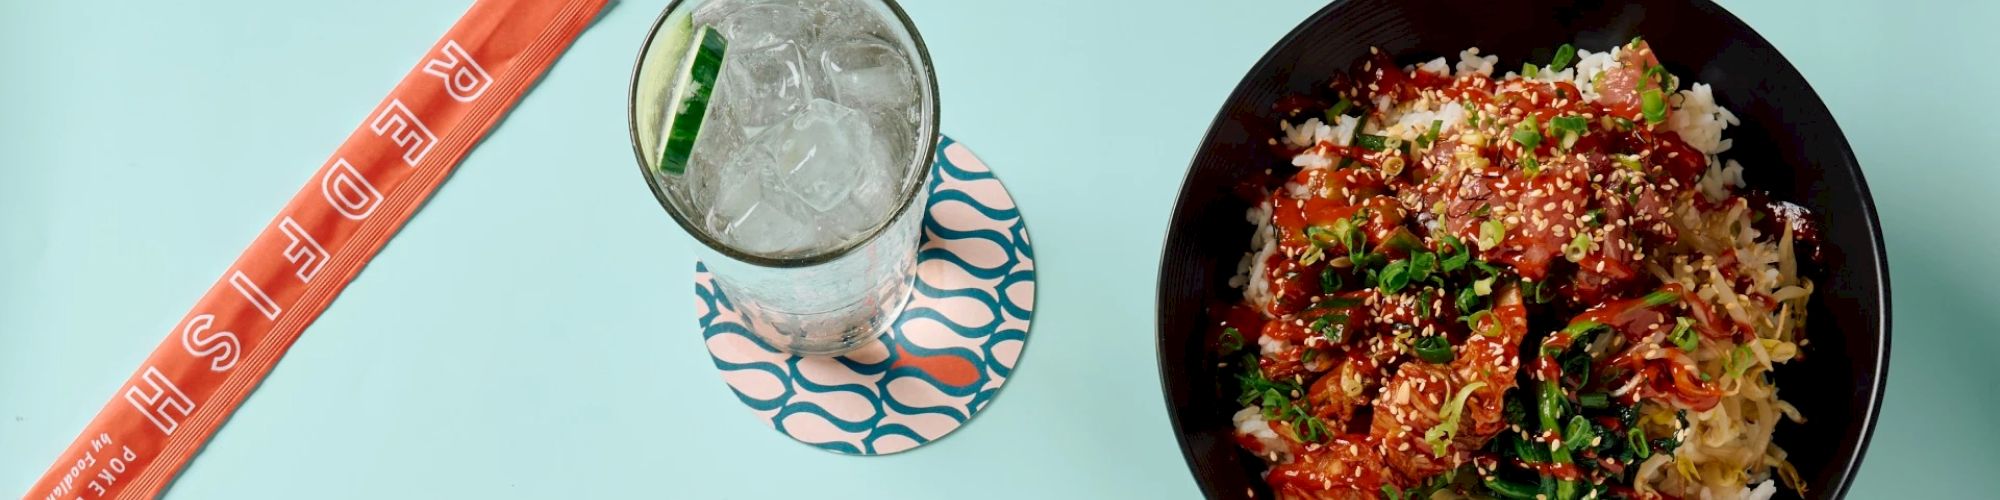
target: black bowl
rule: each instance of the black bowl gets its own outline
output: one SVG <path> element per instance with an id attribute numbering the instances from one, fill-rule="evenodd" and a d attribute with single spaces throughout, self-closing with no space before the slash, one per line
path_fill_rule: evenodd
<path id="1" fill-rule="evenodd" d="M 1253 171 L 1289 165 L 1266 146 L 1280 119 L 1272 104 L 1282 96 L 1308 94 L 1379 47 L 1406 64 L 1441 56 L 1455 62 L 1458 51 L 1473 46 L 1502 59 L 1497 68 L 1517 68 L 1525 61 L 1546 62 L 1563 42 L 1598 51 L 1643 34 L 1672 74 L 1711 85 L 1717 101 L 1740 117 L 1743 125 L 1728 130 L 1735 147 L 1723 156 L 1743 162 L 1750 187 L 1809 208 L 1822 228 L 1824 263 L 1813 275 L 1817 288 L 1810 307 L 1804 358 L 1775 371 L 1782 396 L 1804 412 L 1806 423 L 1780 425 L 1775 438 L 1807 481 L 1809 497 L 1842 497 L 1862 459 L 1878 412 L 1889 353 L 1889 286 L 1879 223 L 1860 168 L 1831 114 L 1799 73 L 1769 43 L 1734 16 L 1708 1 L 1664 0 L 1635 2 L 1346 0 L 1325 7 L 1288 34 L 1255 65 L 1223 105 L 1185 177 L 1165 244 L 1158 296 L 1158 350 L 1167 405 L 1188 465 L 1209 498 L 1272 497 L 1258 476 L 1263 465 L 1232 441 L 1230 416 L 1236 409 L 1232 380 L 1208 349 L 1209 306 L 1241 299 L 1227 284 L 1254 228 L 1242 218 L 1248 205 L 1228 189 Z"/>

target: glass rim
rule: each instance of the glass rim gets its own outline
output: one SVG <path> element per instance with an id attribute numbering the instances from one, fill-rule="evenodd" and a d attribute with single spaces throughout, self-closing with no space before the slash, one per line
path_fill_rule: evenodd
<path id="1" fill-rule="evenodd" d="M 929 186 L 930 166 L 934 163 L 941 134 L 938 130 L 939 104 L 936 76 L 926 44 L 907 14 L 895 0 L 869 0 L 885 5 L 901 25 L 915 49 L 914 59 L 921 63 L 922 82 L 930 91 L 929 131 L 920 152 L 913 159 L 918 160 L 916 176 L 901 193 L 895 209 L 887 219 L 868 230 L 864 236 L 842 245 L 819 252 L 797 256 L 775 257 L 746 251 L 724 244 L 711 234 L 704 224 L 697 224 L 674 207 L 662 184 L 650 169 L 646 152 L 641 151 L 637 112 L 640 76 L 653 43 L 670 15 L 690 0 L 671 0 L 653 22 L 641 44 L 628 85 L 627 114 L 629 141 L 642 176 L 663 210 L 669 214 L 681 228 L 702 244 L 734 260 L 762 267 L 789 268 L 806 267 L 825 263 L 841 258 L 874 241 L 893 224 L 908 214 L 915 200 Z"/>

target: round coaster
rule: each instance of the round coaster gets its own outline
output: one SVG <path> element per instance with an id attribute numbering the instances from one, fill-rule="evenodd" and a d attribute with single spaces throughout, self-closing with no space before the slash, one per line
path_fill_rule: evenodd
<path id="1" fill-rule="evenodd" d="M 962 426 L 989 403 L 1010 376 L 1026 342 L 1034 304 L 1036 278 L 1032 250 L 1025 224 L 1005 187 L 969 149 L 947 137 L 941 139 L 931 175 L 912 300 L 884 338 L 844 356 L 807 358 L 786 355 L 764 343 L 744 326 L 724 290 L 719 290 L 707 268 L 698 261 L 695 276 L 698 318 L 706 344 L 725 382 L 754 414 L 780 432 L 809 445 L 844 454 L 873 455 L 898 453 L 936 440 Z"/>

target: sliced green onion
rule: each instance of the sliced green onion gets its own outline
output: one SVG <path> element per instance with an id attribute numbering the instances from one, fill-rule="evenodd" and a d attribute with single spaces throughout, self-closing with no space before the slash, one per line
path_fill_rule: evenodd
<path id="1" fill-rule="evenodd" d="M 1461 240 L 1455 236 L 1447 233 L 1441 238 L 1451 252 L 1451 256 L 1440 262 L 1440 267 L 1445 273 L 1454 272 L 1464 267 L 1470 260 L 1470 253 Z"/>
<path id="2" fill-rule="evenodd" d="M 1471 264 L 1485 276 L 1492 277 L 1497 276 L 1502 273 L 1500 269 L 1486 262 L 1474 260 Z"/>
<path id="3" fill-rule="evenodd" d="M 1487 318 L 1492 316 L 1491 310 L 1481 310 L 1461 319 L 1476 332 L 1483 336 L 1492 337 L 1497 336 L 1501 334 L 1500 328 L 1497 321 L 1493 322 L 1492 326 L 1488 327 L 1482 327 L 1481 324 Z"/>
<path id="4" fill-rule="evenodd" d="M 1336 221 L 1336 230 L 1340 227 L 1341 222 L 1345 222 L 1348 229 L 1341 239 L 1348 250 L 1350 259 L 1355 267 L 1365 267 L 1364 261 L 1367 251 L 1366 247 L 1367 234 L 1361 229 L 1367 220 L 1364 211 L 1357 211 L 1352 217 Z"/>
<path id="5" fill-rule="evenodd" d="M 1294 405 L 1291 409 L 1294 414 L 1292 421 L 1293 426 L 1298 429 L 1301 439 L 1307 442 L 1319 442 L 1321 437 L 1330 437 L 1332 434 L 1318 417 Z"/>
<path id="6" fill-rule="evenodd" d="M 1680 300 L 1681 296 L 1679 292 L 1669 289 L 1652 292 L 1643 297 L 1642 302 L 1646 307 L 1656 307 L 1669 304 Z"/>
<path id="7" fill-rule="evenodd" d="M 1642 105 L 1641 111 L 1649 124 L 1660 124 L 1666 119 L 1666 111 L 1664 97 L 1659 89 L 1647 89 L 1640 94 Z"/>
<path id="8" fill-rule="evenodd" d="M 1578 115 L 1567 115 L 1555 117 L 1550 120 L 1550 126 L 1553 130 L 1571 132 L 1580 134 L 1586 131 L 1588 124 L 1588 120 L 1582 116 Z"/>
<path id="9" fill-rule="evenodd" d="M 1420 337 L 1414 342 L 1413 347 L 1418 357 L 1428 362 L 1441 364 L 1450 362 L 1456 357 L 1447 338 L 1441 335 Z"/>
<path id="10" fill-rule="evenodd" d="M 1329 228 L 1315 225 L 1306 227 L 1302 231 L 1310 243 L 1323 246 L 1333 244 L 1338 241 L 1338 234 L 1334 228 Z"/>
<path id="11" fill-rule="evenodd" d="M 1413 251 L 1410 256 L 1410 281 L 1415 282 L 1420 282 L 1426 280 L 1430 275 L 1436 264 L 1436 258 L 1435 254 L 1425 251 Z"/>
<path id="12" fill-rule="evenodd" d="M 1346 245 L 1352 233 L 1356 231 L 1356 225 L 1351 219 L 1343 218 L 1334 221 L 1328 228 L 1324 229 L 1324 235 L 1331 240 L 1325 242 L 1330 244 L 1335 243 Z M 1307 235 L 1310 237 L 1315 236 L 1313 230 L 1321 226 L 1312 226 L 1307 229 Z M 1317 237 L 1313 241 L 1320 241 Z"/>
<path id="13" fill-rule="evenodd" d="M 1636 125 L 1631 120 L 1621 117 L 1612 117 L 1612 121 L 1619 129 L 1628 131 L 1633 129 Z"/>
<path id="14" fill-rule="evenodd" d="M 1507 229 L 1505 223 L 1498 219 L 1491 219 L 1482 223 L 1480 227 L 1480 237 L 1477 243 L 1482 251 L 1489 250 L 1499 246 L 1503 240 Z"/>
<path id="15" fill-rule="evenodd" d="M 1533 303 L 1540 304 L 1551 302 L 1555 297 L 1555 292 L 1554 287 L 1545 282 L 1524 281 L 1521 284 L 1524 298 Z"/>
<path id="16" fill-rule="evenodd" d="M 1691 319 L 1686 317 L 1676 317 L 1676 327 L 1669 334 L 1669 340 L 1685 352 L 1694 352 L 1698 346 L 1698 338 L 1693 328 L 1695 322 Z"/>
<path id="17" fill-rule="evenodd" d="M 1403 494 L 1401 489 L 1392 484 L 1384 484 L 1381 489 L 1383 497 L 1389 500 L 1403 500 Z"/>
<path id="18" fill-rule="evenodd" d="M 1613 159 L 1622 166 L 1633 171 L 1643 172 L 1644 168 L 1637 155 L 1612 155 Z"/>
<path id="19" fill-rule="evenodd" d="M 1333 293 L 1338 291 L 1342 285 L 1342 280 L 1333 267 L 1329 266 L 1322 270 L 1320 278 L 1322 289 L 1324 293 Z"/>
<path id="20" fill-rule="evenodd" d="M 1458 311 L 1462 312 L 1478 310 L 1481 305 L 1481 301 L 1480 297 L 1473 289 L 1468 287 L 1461 290 L 1456 299 L 1455 304 Z"/>
<path id="21" fill-rule="evenodd" d="M 1519 163 L 1523 170 L 1526 176 L 1531 178 L 1537 176 L 1540 171 L 1539 162 L 1531 154 L 1524 152 L 1524 156 L 1522 156 Z"/>
<path id="22" fill-rule="evenodd" d="M 1608 394 L 1600 392 L 1582 394 L 1578 396 L 1579 403 L 1582 407 L 1597 409 L 1609 407 L 1609 398 Z"/>
<path id="23" fill-rule="evenodd" d="M 1577 139 L 1586 133 L 1588 121 L 1580 115 L 1554 117 L 1550 121 L 1550 127 L 1560 138 L 1560 144 L 1565 149 L 1572 147 Z"/>
<path id="24" fill-rule="evenodd" d="M 1579 262 L 1586 256 L 1591 247 L 1591 240 L 1588 233 L 1583 231 L 1579 230 L 1569 244 L 1564 247 L 1563 252 L 1566 259 L 1571 262 Z"/>
<path id="25" fill-rule="evenodd" d="M 1426 133 L 1419 135 L 1416 141 L 1416 145 L 1420 147 L 1427 147 L 1436 141 L 1441 132 L 1442 120 L 1433 120 L 1429 129 Z"/>
<path id="26" fill-rule="evenodd" d="M 1581 415 L 1576 415 L 1571 418 L 1565 430 L 1563 438 L 1565 447 L 1573 451 L 1579 450 L 1589 445 L 1589 441 L 1594 438 L 1596 434 L 1591 424 Z"/>
<path id="27" fill-rule="evenodd" d="M 1417 317 L 1422 318 L 1428 318 L 1432 316 L 1430 308 L 1431 299 L 1428 291 L 1419 292 L 1415 301 L 1417 306 Z"/>
<path id="28" fill-rule="evenodd" d="M 1291 403 L 1287 396 L 1277 388 L 1270 388 L 1264 390 L 1262 394 L 1262 399 L 1260 407 L 1264 410 L 1264 414 L 1267 419 L 1277 417 L 1280 411 Z"/>
<path id="29" fill-rule="evenodd" d="M 1379 278 L 1378 287 L 1383 294 L 1394 294 L 1406 287 L 1409 281 L 1409 260 L 1396 260 L 1384 267 Z"/>
<path id="30" fill-rule="evenodd" d="M 1643 429 L 1636 427 L 1632 427 L 1627 434 L 1627 443 L 1629 448 L 1636 454 L 1639 459 L 1644 459 L 1649 458 L 1651 450 L 1644 436 Z"/>
<path id="31" fill-rule="evenodd" d="M 1592 209 L 1586 212 L 1585 221 L 1593 227 L 1600 227 L 1604 225 L 1606 221 L 1604 219 L 1605 215 L 1603 209 Z"/>
<path id="32" fill-rule="evenodd" d="M 1538 76 L 1538 67 L 1531 63 L 1524 63 L 1521 73 L 1523 78 L 1532 79 Z"/>
<path id="33" fill-rule="evenodd" d="M 1349 99 L 1342 97 L 1333 107 L 1326 110 L 1324 114 L 1325 116 L 1325 123 L 1330 126 L 1337 122 L 1337 118 L 1343 115 L 1354 104 Z"/>
<path id="34" fill-rule="evenodd" d="M 1512 140 L 1521 145 L 1524 149 L 1532 150 L 1540 145 L 1542 138 L 1538 121 L 1533 115 L 1528 115 L 1525 119 L 1517 124 L 1512 135 Z"/>
<path id="35" fill-rule="evenodd" d="M 1547 69 L 1552 72 L 1558 72 L 1568 67 L 1577 52 L 1575 47 L 1567 43 L 1558 47 L 1556 52 Z"/>
<path id="36" fill-rule="evenodd" d="M 1667 82 L 1672 77 L 1662 66 L 1654 65 L 1647 68 L 1639 82 L 1635 90 L 1643 90 L 1648 79 L 1659 78 L 1659 87 L 1663 90 L 1668 90 Z"/>
<path id="37" fill-rule="evenodd" d="M 1475 280 L 1471 289 L 1477 296 L 1486 296 L 1492 294 L 1492 287 L 1499 278 L 1496 276 L 1490 276 L 1482 279 Z"/>

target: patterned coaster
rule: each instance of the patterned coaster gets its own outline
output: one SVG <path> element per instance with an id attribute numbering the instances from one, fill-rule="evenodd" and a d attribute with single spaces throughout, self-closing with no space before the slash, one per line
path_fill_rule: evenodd
<path id="1" fill-rule="evenodd" d="M 803 443 L 843 454 L 876 455 L 897 453 L 934 441 L 964 425 L 997 394 L 1015 367 L 1027 339 L 1035 295 L 1033 253 L 1025 225 L 1005 187 L 971 151 L 947 137 L 940 141 L 931 177 L 913 295 L 906 310 L 885 337 L 845 356 L 812 358 L 788 356 L 770 347 L 745 328 L 724 290 L 719 290 L 704 264 L 697 263 L 695 278 L 698 316 L 707 348 L 726 382 L 746 406 L 775 429 Z"/>

